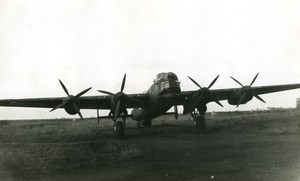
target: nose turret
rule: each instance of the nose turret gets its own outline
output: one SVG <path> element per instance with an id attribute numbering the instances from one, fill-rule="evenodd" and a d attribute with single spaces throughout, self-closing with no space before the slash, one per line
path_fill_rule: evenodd
<path id="1" fill-rule="evenodd" d="M 156 75 L 155 79 L 154 77 L 153 85 L 149 88 L 148 93 L 152 95 L 156 95 L 168 93 L 180 93 L 181 91 L 180 87 L 180 83 L 176 74 L 172 72 L 166 72 L 168 73 L 163 72 Z"/>
<path id="2" fill-rule="evenodd" d="M 167 72 L 169 73 L 165 73 L 162 78 L 163 79 L 161 83 L 160 84 L 160 89 L 162 93 L 179 93 L 181 92 L 180 85 L 180 81 L 179 83 L 178 78 L 176 74 L 172 72 Z"/>
<path id="3" fill-rule="evenodd" d="M 178 81 L 178 78 L 176 74 L 172 72 L 167 72 L 169 73 L 165 73 L 163 77 L 164 81 Z"/>

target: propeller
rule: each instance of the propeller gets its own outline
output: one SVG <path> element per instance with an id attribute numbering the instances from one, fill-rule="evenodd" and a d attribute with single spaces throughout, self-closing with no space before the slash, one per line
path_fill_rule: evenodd
<path id="1" fill-rule="evenodd" d="M 201 87 L 195 80 L 188 76 L 188 77 L 194 84 L 200 88 L 199 91 L 200 93 L 201 91 L 201 94 L 196 100 L 192 102 L 190 107 L 184 111 L 185 114 L 193 111 L 197 106 L 202 99 L 206 96 L 208 97 L 206 98 L 210 98 L 216 103 L 222 107 L 224 106 L 218 101 L 218 100 L 213 97 L 212 96 L 212 95 L 209 90 L 215 83 L 219 77 L 219 74 L 209 85 L 208 87 Z"/>
<path id="2" fill-rule="evenodd" d="M 178 109 L 177 105 L 174 105 L 174 109 L 175 117 L 176 121 L 178 118 Z"/>
<path id="3" fill-rule="evenodd" d="M 252 93 L 250 94 L 255 97 L 262 102 L 266 103 L 259 95 L 252 90 L 251 86 L 253 85 L 257 78 L 259 74 L 260 73 L 257 73 L 251 82 L 250 85 L 247 85 L 245 86 L 236 79 L 230 76 L 235 82 L 242 86 L 241 90 L 242 92 L 242 94 L 240 98 L 236 107 L 237 107 L 242 103 L 243 103 L 248 93 Z"/>
<path id="4" fill-rule="evenodd" d="M 123 109 L 123 107 L 126 103 L 128 100 L 134 102 L 138 102 L 138 103 L 142 102 L 141 100 L 131 97 L 129 97 L 124 93 L 123 92 L 125 86 L 126 80 L 126 74 L 124 74 L 124 75 L 121 86 L 120 92 L 116 93 L 115 94 L 107 91 L 102 90 L 98 90 L 98 92 L 112 96 L 112 98 L 114 102 L 115 105 L 111 105 L 111 112 L 113 112 L 113 120 L 116 121 L 120 112 L 120 109 Z"/>
<path id="5" fill-rule="evenodd" d="M 83 117 L 80 111 L 80 108 L 78 106 L 78 98 L 80 97 L 89 91 L 92 87 L 89 88 L 84 90 L 76 95 L 77 96 L 70 95 L 67 89 L 61 80 L 59 80 L 60 83 L 63 89 L 67 95 L 67 97 L 62 100 L 64 101 L 60 104 L 56 106 L 52 109 L 49 111 L 51 112 L 59 108 L 63 108 L 66 105 L 70 103 L 71 103 L 72 107 L 75 111 L 80 117 L 82 120 L 83 118 Z"/>

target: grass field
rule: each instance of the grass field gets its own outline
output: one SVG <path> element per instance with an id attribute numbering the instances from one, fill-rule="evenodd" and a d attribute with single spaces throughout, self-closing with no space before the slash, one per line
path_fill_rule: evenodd
<path id="1" fill-rule="evenodd" d="M 63 119 L 51 120 L 6 120 L 0 121 L 0 180 L 112 180 L 159 180 L 163 179 L 176 180 L 208 180 L 212 179 L 227 180 L 299 180 L 300 161 L 300 111 L 294 110 L 280 110 L 276 111 L 233 113 L 223 113 L 207 114 L 207 120 L 208 128 L 199 134 L 195 129 L 192 119 L 188 116 L 180 115 L 178 121 L 172 116 L 163 116 L 153 121 L 153 126 L 148 128 L 136 128 L 136 121 L 127 120 L 126 138 L 119 140 L 113 131 L 111 120 L 102 120 L 99 126 L 96 119 L 89 119 L 76 121 Z"/>

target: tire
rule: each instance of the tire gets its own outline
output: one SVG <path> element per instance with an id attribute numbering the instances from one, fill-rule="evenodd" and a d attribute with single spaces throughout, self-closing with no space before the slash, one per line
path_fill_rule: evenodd
<path id="1" fill-rule="evenodd" d="M 202 130 L 206 128 L 205 119 L 205 118 L 201 116 L 197 116 L 195 119 L 195 121 L 196 125 L 195 125 L 197 130 L 200 131 L 198 130 Z"/>
<path id="2" fill-rule="evenodd" d="M 119 120 L 116 124 L 116 132 L 119 138 L 123 138 L 124 137 L 125 129 L 123 123 L 120 121 Z"/>
<path id="3" fill-rule="evenodd" d="M 152 120 L 142 120 L 141 122 L 144 127 L 148 127 L 151 126 L 152 122 Z"/>

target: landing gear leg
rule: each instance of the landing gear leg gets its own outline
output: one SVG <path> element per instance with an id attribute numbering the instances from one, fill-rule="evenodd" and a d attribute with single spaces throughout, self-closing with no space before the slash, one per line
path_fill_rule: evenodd
<path id="1" fill-rule="evenodd" d="M 99 126 L 99 119 L 100 121 L 99 114 L 99 109 L 97 109 L 97 122 Z"/>
<path id="2" fill-rule="evenodd" d="M 123 114 L 122 119 L 124 127 L 126 127 L 126 118 Z"/>
<path id="3" fill-rule="evenodd" d="M 140 128 L 141 126 L 141 122 L 139 121 L 137 121 L 137 127 Z"/>
<path id="4" fill-rule="evenodd" d="M 117 121 L 116 124 L 115 128 L 116 126 L 116 130 L 115 130 L 119 138 L 123 138 L 124 137 L 125 129 L 124 125 L 122 121 Z"/>
<path id="5" fill-rule="evenodd" d="M 127 110 L 125 113 L 125 110 L 121 116 L 122 120 L 114 120 L 114 115 L 112 115 L 112 116 L 114 123 L 114 131 L 118 134 L 116 135 L 120 138 L 123 138 L 125 134 L 126 119 L 127 115 Z"/>
<path id="6" fill-rule="evenodd" d="M 118 134 L 116 135 L 120 138 L 123 138 L 125 133 L 125 129 L 124 122 L 120 120 L 113 120 L 114 122 L 114 131 Z"/>
<path id="7" fill-rule="evenodd" d="M 124 126 L 125 128 L 126 126 L 126 119 L 128 115 L 128 113 L 126 109 L 124 110 L 123 111 L 122 118 Z"/>
<path id="8" fill-rule="evenodd" d="M 202 106 L 197 108 L 199 112 L 199 115 L 196 115 L 196 112 L 192 113 L 191 114 L 195 122 L 195 126 L 198 132 L 199 131 L 204 130 L 206 128 L 206 124 L 205 121 L 206 121 L 205 117 L 205 113 L 207 110 L 206 104 L 205 106 Z"/>
<path id="9" fill-rule="evenodd" d="M 195 126 L 198 132 L 199 131 L 204 130 L 206 128 L 205 119 L 204 117 L 200 116 L 196 116 L 195 121 Z"/>

